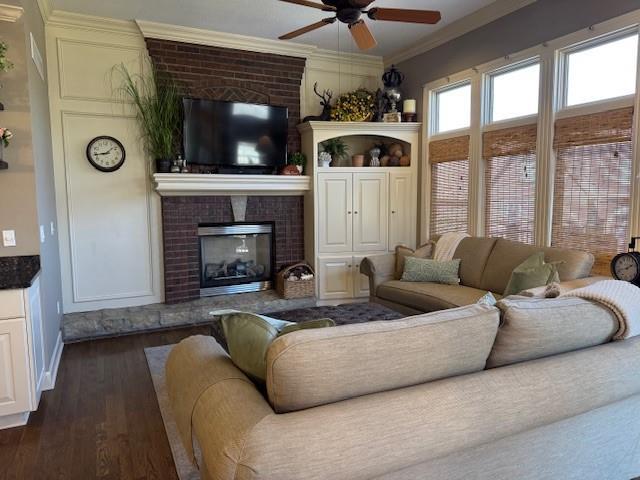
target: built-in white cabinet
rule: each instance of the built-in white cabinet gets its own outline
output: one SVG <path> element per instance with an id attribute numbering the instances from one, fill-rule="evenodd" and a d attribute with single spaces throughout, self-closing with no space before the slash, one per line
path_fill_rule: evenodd
<path id="1" fill-rule="evenodd" d="M 361 261 L 367 256 L 339 256 L 337 257 L 321 257 L 318 263 L 318 267 L 317 272 L 319 281 L 321 282 L 319 286 L 320 298 L 324 300 L 356 298 L 367 298 L 369 295 L 369 290 L 368 277 L 360 273 L 359 269 Z"/>
<path id="2" fill-rule="evenodd" d="M 299 126 L 302 137 L 302 149 L 308 160 L 305 173 L 312 178 L 312 185 L 305 197 L 305 245 L 306 259 L 315 267 L 317 295 L 320 301 L 337 302 L 343 300 L 367 298 L 369 294 L 368 279 L 358 271 L 363 258 L 393 252 L 398 244 L 415 247 L 417 239 L 417 203 L 420 123 L 400 124 L 341 122 L 310 122 Z M 411 165 L 407 167 L 351 167 L 345 159 L 337 166 L 318 166 L 318 153 L 324 140 L 340 137 L 348 144 L 350 154 L 367 153 L 376 143 L 401 143 L 406 155 L 411 156 Z"/>
<path id="3" fill-rule="evenodd" d="M 39 403 L 45 371 L 42 314 L 40 300 L 39 279 L 36 278 L 31 287 L 23 290 L 0 290 L 0 429 L 13 427 L 26 423 L 29 413 L 36 410 Z"/>

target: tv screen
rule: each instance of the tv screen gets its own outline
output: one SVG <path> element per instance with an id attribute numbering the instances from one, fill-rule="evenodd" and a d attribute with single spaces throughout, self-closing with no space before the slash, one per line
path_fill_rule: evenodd
<path id="1" fill-rule="evenodd" d="M 185 98 L 183 102 L 184 110 L 184 145 L 185 157 L 188 163 L 215 166 L 222 174 L 226 171 L 261 170 L 270 172 L 287 163 L 288 108 L 253 104 L 202 100 Z"/>

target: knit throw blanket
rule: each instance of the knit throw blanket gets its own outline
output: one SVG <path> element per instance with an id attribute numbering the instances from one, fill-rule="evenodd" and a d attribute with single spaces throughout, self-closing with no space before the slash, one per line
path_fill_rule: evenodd
<path id="1" fill-rule="evenodd" d="M 619 322 L 619 331 L 614 335 L 614 340 L 621 340 L 640 335 L 640 288 L 637 287 L 627 282 L 615 280 L 605 280 L 586 287 L 571 291 L 561 296 L 568 296 L 577 297 L 597 302 L 609 308 L 615 315 Z"/>
<path id="2" fill-rule="evenodd" d="M 465 238 L 470 236 L 466 233 L 462 232 L 450 232 L 442 235 L 438 240 L 436 244 L 433 260 L 440 261 L 448 261 L 452 260 L 456 250 L 460 243 Z"/>

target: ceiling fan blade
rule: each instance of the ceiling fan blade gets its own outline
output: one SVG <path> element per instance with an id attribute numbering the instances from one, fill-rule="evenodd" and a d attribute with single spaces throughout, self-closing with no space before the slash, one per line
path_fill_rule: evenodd
<path id="1" fill-rule="evenodd" d="M 372 8 L 367 13 L 371 19 L 376 20 L 403 22 L 409 23 L 432 24 L 438 23 L 441 19 L 441 13 L 438 11 L 403 9 L 385 8 Z"/>
<path id="2" fill-rule="evenodd" d="M 279 0 L 288 3 L 314 8 L 326 11 L 336 11 L 335 7 L 314 2 L 306 0 Z"/>
<path id="3" fill-rule="evenodd" d="M 328 25 L 333 24 L 337 20 L 334 16 L 333 18 L 327 18 L 315 23 L 296 30 L 286 34 L 279 37 L 279 39 L 283 40 L 287 40 L 292 39 L 312 31 Z"/>
<path id="4" fill-rule="evenodd" d="M 377 42 L 373 36 L 370 30 L 366 24 L 363 20 L 359 20 L 359 21 L 350 25 L 349 26 L 350 31 L 358 47 L 362 50 L 368 50 L 376 46 Z"/>

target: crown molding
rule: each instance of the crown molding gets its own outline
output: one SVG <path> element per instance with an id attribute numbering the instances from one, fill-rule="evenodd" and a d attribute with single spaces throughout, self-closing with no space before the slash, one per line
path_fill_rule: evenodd
<path id="1" fill-rule="evenodd" d="M 66 28 L 78 28 L 86 30 L 132 35 L 140 38 L 140 30 L 134 21 L 129 21 L 89 15 L 75 13 L 64 11 L 54 10 L 49 15 L 46 21 L 47 26 Z"/>
<path id="2" fill-rule="evenodd" d="M 12 22 L 13 23 L 17 21 L 21 17 L 23 13 L 23 9 L 20 7 L 4 4 L 0 4 L 0 21 Z"/>
<path id="3" fill-rule="evenodd" d="M 37 0 L 37 4 L 40 11 L 41 15 L 42 18 L 45 23 L 46 24 L 53 11 L 50 0 Z"/>
<path id="4" fill-rule="evenodd" d="M 384 65 L 396 64 L 431 50 L 450 41 L 511 13 L 533 3 L 538 0 L 498 0 L 444 27 L 438 31 L 410 47 L 402 50 L 384 58 Z"/>

